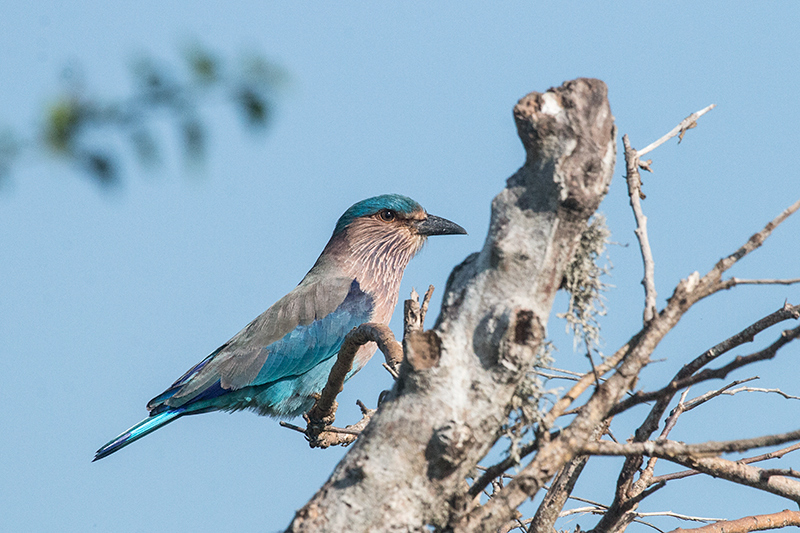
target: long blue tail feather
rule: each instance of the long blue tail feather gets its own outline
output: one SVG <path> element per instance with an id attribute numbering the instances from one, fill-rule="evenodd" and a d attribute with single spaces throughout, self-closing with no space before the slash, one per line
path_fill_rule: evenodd
<path id="1" fill-rule="evenodd" d="M 160 413 L 143 420 L 102 447 L 96 453 L 93 462 L 103 458 L 117 451 L 154 431 L 163 426 L 186 414 L 186 409 L 182 408 Z"/>

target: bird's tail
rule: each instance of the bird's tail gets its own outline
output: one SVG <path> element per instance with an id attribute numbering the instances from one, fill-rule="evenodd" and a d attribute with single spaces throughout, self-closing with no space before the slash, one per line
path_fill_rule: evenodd
<path id="1" fill-rule="evenodd" d="M 185 414 L 185 409 L 181 409 L 171 410 L 160 413 L 143 420 L 102 447 L 96 453 L 93 462 L 103 458 L 115 452 L 161 427 L 175 420 Z"/>

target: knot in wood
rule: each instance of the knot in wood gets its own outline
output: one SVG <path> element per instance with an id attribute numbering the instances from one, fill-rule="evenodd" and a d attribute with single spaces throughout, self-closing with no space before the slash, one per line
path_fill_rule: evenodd
<path id="1" fill-rule="evenodd" d="M 404 348 L 406 360 L 414 371 L 418 371 L 430 369 L 438 366 L 441 355 L 441 340 L 433 330 L 423 331 L 411 331 L 404 339 Z"/>
<path id="2" fill-rule="evenodd" d="M 440 479 L 452 473 L 463 459 L 465 452 L 472 443 L 472 433 L 468 426 L 450 419 L 445 425 L 435 429 L 426 449 L 425 455 L 428 462 L 428 477 L 434 479 Z"/>

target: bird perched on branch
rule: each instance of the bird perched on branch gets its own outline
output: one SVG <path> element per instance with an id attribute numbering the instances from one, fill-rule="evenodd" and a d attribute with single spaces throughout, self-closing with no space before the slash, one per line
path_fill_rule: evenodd
<path id="1" fill-rule="evenodd" d="M 448 220 L 428 214 L 417 202 L 405 196 L 390 194 L 366 199 L 350 207 L 338 221 L 331 238 L 316 262 L 298 286 L 148 403 L 149 416 L 98 450 L 94 460 L 103 458 L 182 416 L 220 410 L 231 411 L 250 409 L 261 415 L 280 417 L 296 416 L 309 410 L 314 402 L 312 395 L 322 390 L 346 334 L 355 327 L 368 322 L 388 323 L 398 299 L 399 286 L 407 263 L 422 247 L 428 236 L 467 233 L 462 227 Z M 348 378 L 362 368 L 375 352 L 376 344 L 370 343 L 359 348 Z"/>

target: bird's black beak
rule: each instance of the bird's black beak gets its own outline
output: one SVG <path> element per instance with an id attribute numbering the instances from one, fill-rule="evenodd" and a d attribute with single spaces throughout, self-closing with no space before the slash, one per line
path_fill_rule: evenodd
<path id="1" fill-rule="evenodd" d="M 416 225 L 418 233 L 423 236 L 440 235 L 444 235 L 467 234 L 466 230 L 459 225 L 446 219 L 432 215 L 428 215 L 426 219 L 418 222 Z"/>

